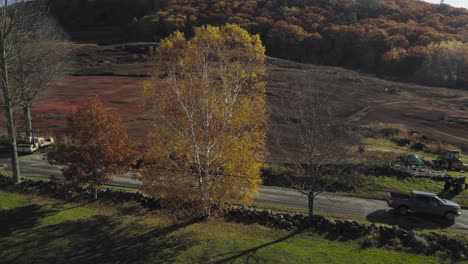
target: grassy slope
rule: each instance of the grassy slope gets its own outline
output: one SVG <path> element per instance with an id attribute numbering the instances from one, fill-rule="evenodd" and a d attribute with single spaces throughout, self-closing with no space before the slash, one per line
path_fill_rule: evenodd
<path id="1" fill-rule="evenodd" d="M 122 210 L 128 211 L 131 207 L 110 209 L 98 204 L 78 205 L 34 198 L 4 192 L 0 192 L 0 222 L 2 227 L 0 241 L 0 263 L 76 263 L 112 263 L 119 260 L 123 263 L 223 263 L 232 261 L 236 263 L 254 262 L 259 263 L 414 263 L 440 263 L 440 259 L 377 249 L 360 249 L 357 243 L 331 241 L 316 235 L 299 234 L 291 236 L 288 232 L 275 230 L 256 225 L 246 225 L 230 223 L 215 218 L 208 222 L 185 224 L 176 224 L 165 217 L 141 212 L 123 213 Z"/>
<path id="2" fill-rule="evenodd" d="M 395 156 L 400 155 L 413 154 L 418 155 L 422 158 L 429 160 L 433 160 L 438 158 L 437 154 L 428 153 L 420 151 L 415 151 L 411 150 L 407 147 L 402 147 L 393 142 L 388 139 L 384 138 L 365 138 L 363 143 L 368 151 L 373 151 L 390 152 L 395 154 Z M 468 161 L 468 157 L 465 155 L 460 155 L 460 159 L 465 162 Z"/>
<path id="3" fill-rule="evenodd" d="M 400 155 L 414 154 L 419 156 L 427 160 L 432 160 L 437 158 L 437 155 L 436 155 L 429 153 L 420 152 L 414 151 L 409 150 L 407 147 L 401 147 L 387 139 L 381 138 L 366 138 L 363 142 L 363 143 L 368 151 L 373 151 L 390 152 L 395 154 L 395 156 Z"/>

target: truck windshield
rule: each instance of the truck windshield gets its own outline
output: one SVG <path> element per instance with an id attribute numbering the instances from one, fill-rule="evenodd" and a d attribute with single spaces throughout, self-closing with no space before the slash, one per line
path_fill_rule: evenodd
<path id="1" fill-rule="evenodd" d="M 444 204 L 446 203 L 441 199 L 442 198 L 436 197 L 431 198 L 433 199 L 433 201 L 439 204 L 439 203 Z"/>

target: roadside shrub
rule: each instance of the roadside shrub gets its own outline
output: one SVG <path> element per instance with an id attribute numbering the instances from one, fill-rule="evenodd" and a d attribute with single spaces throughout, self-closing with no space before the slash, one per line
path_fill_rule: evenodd
<path id="1" fill-rule="evenodd" d="M 439 142 L 433 142 L 431 143 L 427 143 L 426 146 L 426 152 L 439 155 L 446 153 L 449 149 L 457 149 L 457 147 L 445 143 Z"/>
<path id="2" fill-rule="evenodd" d="M 395 143 L 399 146 L 401 147 L 409 145 L 411 143 L 410 139 L 403 137 L 393 137 L 395 138 L 391 138 L 390 140 Z"/>
<path id="3" fill-rule="evenodd" d="M 369 234 L 363 238 L 362 237 L 361 244 L 360 242 L 362 248 L 374 248 L 379 246 L 380 234 L 375 230 L 371 230 Z"/>
<path id="4" fill-rule="evenodd" d="M 415 235 L 411 242 L 412 248 L 415 252 L 426 252 L 429 247 L 429 244 L 427 240 L 423 237 Z"/>
<path id="5" fill-rule="evenodd" d="M 401 239 L 397 238 L 392 238 L 394 239 L 390 239 L 388 245 L 386 246 L 390 249 L 397 250 L 401 250 L 403 249 L 403 245 L 402 244 Z"/>
<path id="6" fill-rule="evenodd" d="M 380 130 L 380 134 L 388 138 L 396 135 L 400 133 L 400 129 L 396 128 L 384 128 Z"/>
<path id="7" fill-rule="evenodd" d="M 426 144 L 420 141 L 417 141 L 413 143 L 410 147 L 411 150 L 418 151 L 424 151 L 426 148 Z"/>
<path id="8" fill-rule="evenodd" d="M 409 130 L 408 133 L 409 138 L 410 138 L 415 141 L 420 141 L 426 137 L 423 138 L 422 132 L 421 134 L 420 132 L 413 130 Z"/>
<path id="9" fill-rule="evenodd" d="M 261 169 L 262 175 L 266 176 L 273 175 L 298 175 L 299 173 L 297 170 L 290 166 L 279 164 L 265 164 Z"/>

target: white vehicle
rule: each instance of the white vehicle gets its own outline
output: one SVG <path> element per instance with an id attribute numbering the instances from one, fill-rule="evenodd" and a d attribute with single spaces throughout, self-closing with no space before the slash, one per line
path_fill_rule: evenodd
<path id="1" fill-rule="evenodd" d="M 51 137 L 47 138 L 43 137 L 36 137 L 34 136 L 34 132 L 31 132 L 29 136 L 27 135 L 26 131 L 20 131 L 17 142 L 17 149 L 19 153 L 33 153 L 39 149 L 54 144 L 54 139 Z"/>

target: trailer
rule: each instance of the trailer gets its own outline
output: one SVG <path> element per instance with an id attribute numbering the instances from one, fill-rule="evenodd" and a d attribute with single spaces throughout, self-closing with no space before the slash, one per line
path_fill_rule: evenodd
<path id="1" fill-rule="evenodd" d="M 19 131 L 17 139 L 17 149 L 19 153 L 25 153 L 30 154 L 35 152 L 40 149 L 51 145 L 55 143 L 53 138 L 51 137 L 36 137 L 34 131 L 30 131 L 28 134 L 28 131 Z"/>

